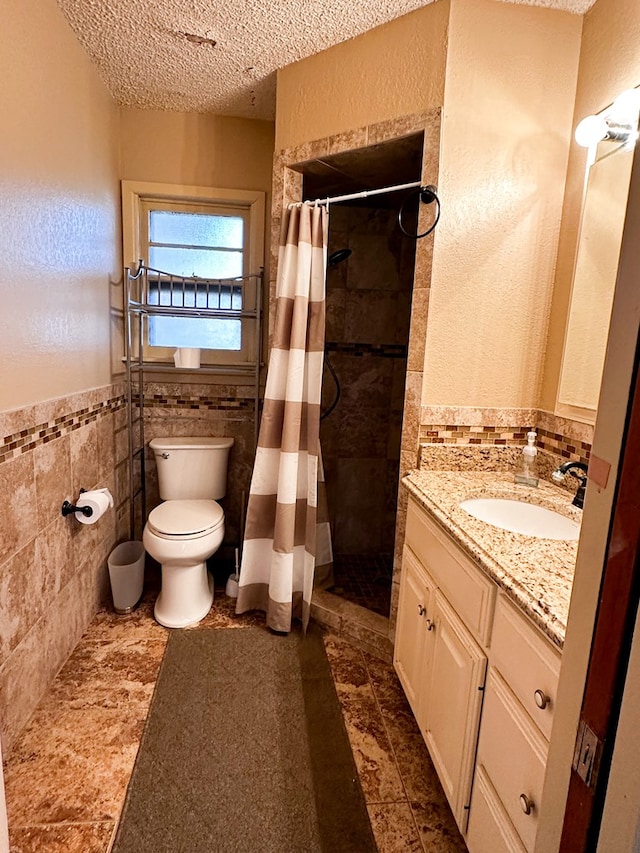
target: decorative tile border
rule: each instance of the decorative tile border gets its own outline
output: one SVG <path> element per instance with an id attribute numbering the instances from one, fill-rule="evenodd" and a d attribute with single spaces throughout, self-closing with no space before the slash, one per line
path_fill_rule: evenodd
<path id="1" fill-rule="evenodd" d="M 111 398 L 52 419 L 46 422 L 42 422 L 9 435 L 5 435 L 0 446 L 0 464 L 20 455 L 31 451 L 38 447 L 72 432 L 106 415 L 117 412 L 125 407 L 126 402 L 122 393 Z"/>
<path id="2" fill-rule="evenodd" d="M 145 396 L 144 409 L 164 408 L 162 409 L 172 408 L 180 410 L 207 411 L 242 411 L 253 412 L 255 405 L 254 400 L 250 398 L 239 398 L 230 396 L 210 397 L 162 394 L 152 394 Z"/>
<path id="3" fill-rule="evenodd" d="M 326 342 L 325 347 L 325 351 L 355 356 L 356 357 L 369 356 L 376 356 L 384 358 L 406 359 L 408 349 L 407 345 L 401 344 L 379 344 L 330 342 Z"/>
<path id="4" fill-rule="evenodd" d="M 552 454 L 564 458 L 588 463 L 591 451 L 591 442 L 585 439 L 594 431 L 587 425 L 569 422 L 565 419 L 555 424 L 550 413 L 540 413 L 526 426 L 502 426 L 481 424 L 420 424 L 420 441 L 425 444 L 442 445 L 469 445 L 496 446 L 523 445 L 526 440 L 526 434 L 531 428 L 537 432 L 537 447 Z M 542 427 L 541 421 L 547 425 Z"/>
<path id="5" fill-rule="evenodd" d="M 420 441 L 425 443 L 438 444 L 459 444 L 502 445 L 522 443 L 526 440 L 526 434 L 529 428 L 520 426 L 500 427 L 493 425 L 462 425 L 458 424 L 436 425 L 428 425 L 422 424 L 420 428 Z"/>
<path id="6" fill-rule="evenodd" d="M 584 441 L 579 441 L 571 437 L 568 437 L 558 433 L 552 433 L 540 427 L 537 427 L 538 438 L 537 442 L 537 446 L 555 455 L 559 455 L 568 460 L 572 460 L 581 461 L 587 464 L 591 453 L 591 443 Z"/>

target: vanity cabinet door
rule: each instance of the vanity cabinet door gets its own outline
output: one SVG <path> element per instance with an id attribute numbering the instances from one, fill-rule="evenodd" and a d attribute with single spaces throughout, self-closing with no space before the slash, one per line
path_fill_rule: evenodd
<path id="1" fill-rule="evenodd" d="M 418 721 L 440 779 L 461 832 L 466 830 L 487 661 L 486 656 L 440 591 L 436 589 L 432 620 L 428 625 L 427 647 L 431 646 L 430 672 L 420 706 Z"/>
<path id="2" fill-rule="evenodd" d="M 420 695 L 427 676 L 428 665 L 427 636 L 427 622 L 428 614 L 433 604 L 434 584 L 409 548 L 405 546 L 403 553 L 403 559 L 394 654 L 394 666 L 415 716 L 419 716 Z"/>

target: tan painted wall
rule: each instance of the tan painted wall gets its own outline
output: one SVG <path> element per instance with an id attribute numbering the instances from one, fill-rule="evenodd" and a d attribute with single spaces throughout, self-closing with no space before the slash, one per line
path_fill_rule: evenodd
<path id="1" fill-rule="evenodd" d="M 536 407 L 539 394 L 575 90 L 581 19 L 566 13 L 487 0 L 452 0 L 451 7 L 439 189 L 443 210 L 435 239 L 433 272 L 426 346 L 423 405 L 508 407 Z"/>
<path id="2" fill-rule="evenodd" d="M 276 150 L 288 148 L 302 143 L 440 106 L 442 102 L 446 53 L 449 0 L 440 0 L 419 10 L 313 56 L 278 71 L 277 89 Z"/>
<path id="3" fill-rule="evenodd" d="M 132 108 L 123 108 L 121 114 L 122 139 L 121 146 L 121 179 L 200 186 L 270 191 L 275 125 L 271 122 L 202 114 L 136 110 Z"/>
<path id="4" fill-rule="evenodd" d="M 574 127 L 582 117 L 605 109 L 622 90 L 640 85 L 640 18 L 637 0 L 599 0 L 584 19 L 574 120 Z M 586 150 L 572 141 L 570 153 L 554 290 L 540 407 L 553 411 L 556 401 L 565 331 L 565 323 L 569 304 L 583 193 Z"/>
<path id="5" fill-rule="evenodd" d="M 3 117 L 0 138 L 0 276 L 1 308 L 0 411 L 110 382 L 110 281 L 120 278 L 118 192 L 118 111 L 53 0 L 8 0 L 3 4 L 0 37 L 0 113 Z"/>
<path id="6" fill-rule="evenodd" d="M 274 145 L 274 122 L 201 114 L 138 110 L 124 107 L 121 112 L 121 179 L 184 185 L 262 191 L 267 193 L 265 212 L 270 211 Z M 269 216 L 265 215 L 265 246 L 269 245 Z M 265 281 L 269 280 L 268 253 L 265 252 Z"/>

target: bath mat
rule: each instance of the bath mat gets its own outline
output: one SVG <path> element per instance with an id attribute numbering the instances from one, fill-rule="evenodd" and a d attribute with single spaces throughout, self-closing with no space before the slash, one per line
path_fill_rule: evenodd
<path id="1" fill-rule="evenodd" d="M 305 637 L 297 633 L 277 636 L 261 628 L 173 630 L 169 639 L 111 853 L 320 853 L 375 853 L 376 847 L 319 628 L 311 625 Z"/>

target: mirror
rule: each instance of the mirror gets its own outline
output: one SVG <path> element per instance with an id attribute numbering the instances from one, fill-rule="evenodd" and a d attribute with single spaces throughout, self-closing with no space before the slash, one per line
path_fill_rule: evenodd
<path id="1" fill-rule="evenodd" d="M 580 127 L 587 125 L 596 132 L 596 138 L 590 146 L 590 153 L 578 244 L 557 399 L 556 414 L 591 423 L 595 421 L 625 217 L 634 145 L 637 137 L 638 111 L 636 100 L 632 119 L 625 119 L 624 124 L 612 106 L 597 117 L 591 116 L 579 125 L 575 137 L 579 141 Z M 608 135 L 603 140 L 599 127 Z"/>

